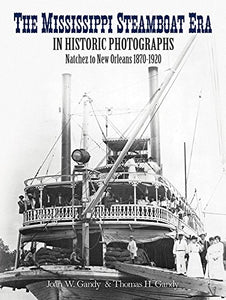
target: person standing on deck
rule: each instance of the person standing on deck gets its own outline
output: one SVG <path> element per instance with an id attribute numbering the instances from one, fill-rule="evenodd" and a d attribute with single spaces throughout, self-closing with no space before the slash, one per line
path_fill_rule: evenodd
<path id="1" fill-rule="evenodd" d="M 201 260 L 200 254 L 199 254 L 202 250 L 202 246 L 197 242 L 197 238 L 196 236 L 192 236 L 191 241 L 188 246 L 188 253 L 189 257 L 187 271 L 187 276 L 203 278 L 204 276 Z"/>
<path id="2" fill-rule="evenodd" d="M 210 237 L 209 240 L 209 246 L 207 250 L 207 253 L 205 258 L 207 262 L 206 266 L 205 277 L 205 278 L 209 278 L 209 265 L 211 264 L 212 248 L 211 246 L 214 244 L 214 237 Z"/>
<path id="3" fill-rule="evenodd" d="M 173 249 L 173 252 L 176 262 L 177 273 L 180 274 L 186 274 L 186 259 L 185 257 L 188 252 L 188 248 L 187 243 L 183 237 L 183 233 L 181 231 L 178 235 L 178 240 L 175 241 Z"/>
<path id="4" fill-rule="evenodd" d="M 132 235 L 130 237 L 130 241 L 127 247 L 127 249 L 130 253 L 130 255 L 133 265 L 135 261 L 135 259 L 137 256 L 137 251 L 138 249 L 135 241 Z"/>
<path id="5" fill-rule="evenodd" d="M 207 261 L 207 268 L 205 276 L 208 278 L 222 281 L 224 278 L 224 266 L 223 261 L 224 247 L 219 236 L 215 236 L 214 241 L 214 243 L 208 248 L 206 257 Z"/>
<path id="6" fill-rule="evenodd" d="M 128 167 L 129 179 L 131 181 L 137 181 L 138 179 L 138 178 L 136 170 L 137 165 L 135 161 L 135 159 L 136 158 L 132 157 L 127 161 L 126 160 L 125 167 Z"/>
<path id="7" fill-rule="evenodd" d="M 25 210 L 25 204 L 24 197 L 25 196 L 21 195 L 19 197 L 20 200 L 18 201 L 19 209 L 19 214 L 23 214 L 23 213 Z"/>
<path id="8" fill-rule="evenodd" d="M 198 236 L 200 236 L 200 244 L 202 247 L 202 249 L 200 253 L 201 260 L 204 274 L 205 274 L 206 269 L 207 259 L 206 261 L 207 250 L 210 245 L 208 241 L 204 238 L 206 238 L 206 233 L 202 233 Z"/>

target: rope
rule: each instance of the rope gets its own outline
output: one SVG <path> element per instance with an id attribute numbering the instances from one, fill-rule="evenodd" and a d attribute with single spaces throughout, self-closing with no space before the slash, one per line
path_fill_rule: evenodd
<path id="1" fill-rule="evenodd" d="M 116 127 L 110 119 L 108 119 L 108 121 L 111 126 L 119 136 L 121 138 L 126 138 L 122 132 Z"/>
<path id="2" fill-rule="evenodd" d="M 212 193 L 208 201 L 203 210 L 205 213 L 205 211 L 213 197 L 213 194 L 214 196 L 216 189 L 217 191 L 217 188 L 221 181 L 223 177 L 224 173 L 222 173 L 218 181 L 217 182 L 217 183 L 214 188 Z"/>
<path id="3" fill-rule="evenodd" d="M 105 148 L 104 150 L 97 141 L 95 141 L 88 133 L 88 137 L 95 143 L 97 147 L 105 152 Z M 82 129 L 82 126 L 76 122 L 76 121 L 72 119 L 77 126 L 81 129 Z"/>
<path id="4" fill-rule="evenodd" d="M 139 112 L 133 121 L 132 121 L 124 132 L 123 135 L 124 137 L 127 133 L 128 136 L 129 132 L 131 132 L 136 123 L 137 120 L 144 111 L 148 105 L 148 101 L 145 105 Z"/>
<path id="5" fill-rule="evenodd" d="M 64 131 L 70 122 L 71 118 L 71 114 L 67 123 L 66 123 L 62 130 L 60 134 L 57 138 L 53 145 L 50 149 L 45 158 L 43 162 L 38 169 L 33 179 L 32 183 L 39 173 L 41 169 L 47 160 L 53 150 L 61 137 Z"/>
<path id="6" fill-rule="evenodd" d="M 56 154 L 53 154 L 50 160 L 46 171 L 46 175 L 48 175 L 51 164 L 55 155 Z"/>
<path id="7" fill-rule="evenodd" d="M 196 188 L 193 195 L 193 196 L 189 204 L 190 205 L 191 205 L 196 195 L 197 191 Z"/>
<path id="8" fill-rule="evenodd" d="M 90 102 L 89 102 L 92 109 L 93 113 L 98 125 L 104 139 L 106 140 L 106 136 L 100 124 L 96 114 L 93 107 L 91 100 Z"/>
<path id="9" fill-rule="evenodd" d="M 188 183 L 188 180 L 190 172 L 192 158 L 194 146 L 196 133 L 197 129 L 198 118 L 200 109 L 200 105 L 202 97 L 201 94 L 201 90 L 200 92 L 197 111 L 195 122 L 195 124 L 194 131 L 192 141 L 192 145 L 190 154 L 189 163 L 187 175 L 186 177 L 188 178 L 186 179 Z"/>
<path id="10" fill-rule="evenodd" d="M 209 52 L 210 58 L 210 67 L 212 80 L 213 90 L 215 102 L 215 109 L 217 125 L 218 141 L 219 154 L 220 154 L 222 165 L 224 166 L 226 159 L 224 151 L 223 142 L 221 118 L 221 107 L 220 103 L 219 86 L 219 81 L 217 69 L 217 64 L 215 60 L 216 55 L 215 53 L 216 51 L 212 41 L 212 44 L 210 45 L 211 49 L 209 49 L 210 53 Z"/>

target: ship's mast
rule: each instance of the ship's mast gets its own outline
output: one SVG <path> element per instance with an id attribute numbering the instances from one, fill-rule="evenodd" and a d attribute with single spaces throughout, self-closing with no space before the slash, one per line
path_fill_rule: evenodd
<path id="1" fill-rule="evenodd" d="M 156 163 L 161 167 L 160 140 L 159 118 L 159 115 L 158 110 L 150 123 L 150 135 L 151 139 L 150 143 L 151 152 L 151 156 Z M 154 96 L 158 89 L 158 68 L 154 66 L 152 66 L 148 68 L 149 80 L 149 99 L 150 103 L 152 103 Z"/>
<path id="2" fill-rule="evenodd" d="M 187 160 L 186 155 L 187 157 L 186 152 L 186 142 L 184 142 L 184 173 L 185 189 L 185 199 L 187 202 Z"/>
<path id="3" fill-rule="evenodd" d="M 62 141 L 61 162 L 61 169 L 62 181 L 65 181 L 70 180 L 69 177 L 71 173 L 71 127 L 70 123 L 71 115 L 71 74 L 66 73 L 66 74 L 61 75 L 63 76 L 63 85 L 62 106 Z M 64 175 L 69 175 L 67 176 Z"/>

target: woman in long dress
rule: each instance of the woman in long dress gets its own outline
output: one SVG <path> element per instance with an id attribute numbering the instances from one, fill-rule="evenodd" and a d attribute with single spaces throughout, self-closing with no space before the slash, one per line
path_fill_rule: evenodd
<path id="1" fill-rule="evenodd" d="M 190 244 L 188 246 L 188 251 L 189 257 L 187 269 L 187 276 L 192 277 L 200 277 L 200 278 L 204 277 L 203 269 L 202 266 L 201 261 L 200 254 L 199 254 L 202 249 L 201 245 L 199 245 L 197 241 L 197 237 L 193 236 L 192 237 Z"/>
<path id="2" fill-rule="evenodd" d="M 212 246 L 214 243 L 214 237 L 210 237 L 209 240 L 209 247 L 207 249 L 207 253 L 205 258 L 207 262 L 205 274 L 205 278 L 209 278 L 209 269 L 211 269 L 211 264 L 213 260 L 211 259 L 212 253 L 212 248 L 213 250 Z"/>
<path id="3" fill-rule="evenodd" d="M 205 277 L 212 279 L 219 280 L 223 280 L 224 278 L 224 270 L 223 257 L 224 249 L 223 244 L 219 241 L 221 240 L 219 236 L 216 236 L 214 239 L 214 243 L 207 249 L 207 253 L 206 257 L 207 261 L 207 268 L 206 272 Z"/>

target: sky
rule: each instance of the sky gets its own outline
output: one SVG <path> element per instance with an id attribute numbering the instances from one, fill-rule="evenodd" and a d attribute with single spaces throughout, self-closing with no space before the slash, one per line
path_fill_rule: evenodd
<path id="1" fill-rule="evenodd" d="M 226 44 L 225 13 L 223 1 L 192 1 L 181 3 L 181 1 L 161 1 L 154 2 L 146 1 L 134 1 L 132 6 L 125 1 L 85 1 L 81 2 L 67 1 L 67 5 L 59 1 L 35 1 L 31 2 L 22 0 L 1 3 L 1 61 L 0 134 L 2 142 L 0 160 L 1 195 L 0 204 L 0 236 L 13 250 L 16 246 L 18 230 L 23 219 L 18 213 L 17 201 L 24 188 L 23 181 L 34 176 L 61 131 L 61 114 L 60 109 L 62 98 L 62 73 L 72 73 L 72 144 L 74 148 L 80 147 L 81 130 L 79 126 L 81 119 L 82 104 L 78 104 L 86 92 L 91 99 L 101 126 L 105 126 L 104 115 L 107 108 L 112 108 L 112 115 L 108 118 L 122 133 L 148 101 L 148 64 L 65 64 L 65 51 L 53 51 L 53 35 L 35 34 L 15 34 L 14 12 L 22 12 L 26 14 L 39 14 L 43 12 L 53 12 L 57 14 L 110 14 L 115 16 L 119 11 L 125 14 L 152 15 L 183 15 L 187 17 L 189 12 L 196 12 L 201 15 L 210 15 L 213 34 L 199 34 L 195 45 L 178 77 L 163 103 L 160 110 L 161 132 L 161 154 L 164 174 L 183 195 L 184 191 L 183 142 L 187 144 L 187 157 L 189 163 L 199 100 L 200 104 L 188 183 L 188 200 L 192 198 L 195 189 L 197 189 L 197 199 L 201 198 L 200 205 L 209 212 L 221 213 L 226 211 L 225 190 L 226 177 L 223 171 L 225 160 L 225 150 L 224 139 L 226 127 L 224 117 L 226 109 L 226 87 L 224 81 L 226 73 Z M 165 37 L 174 37 L 174 50 L 155 52 L 162 55 L 162 61 L 159 65 L 159 83 L 162 83 L 190 36 L 185 25 L 185 32 L 181 34 L 169 34 Z M 92 114 L 89 121 L 90 138 L 89 147 L 91 155 L 90 167 L 94 167 L 105 153 L 100 130 Z M 226 231 L 225 226 L 226 216 L 206 214 L 204 221 L 208 235 L 220 235 L 226 241 Z M 60 171 L 60 146 L 59 142 L 39 175 L 45 175 L 48 168 L 51 175 Z M 118 54 L 122 56 L 140 54 L 133 51 L 92 51 L 69 51 L 71 55 L 92 55 L 101 54 L 105 55 Z M 117 137 L 117 133 L 109 127 L 109 137 Z M 134 33 L 133 37 L 142 37 Z M 213 85 L 218 82 L 218 89 Z M 195 199 L 192 203 L 197 206 Z M 151 54 L 146 50 L 145 54 Z"/>

